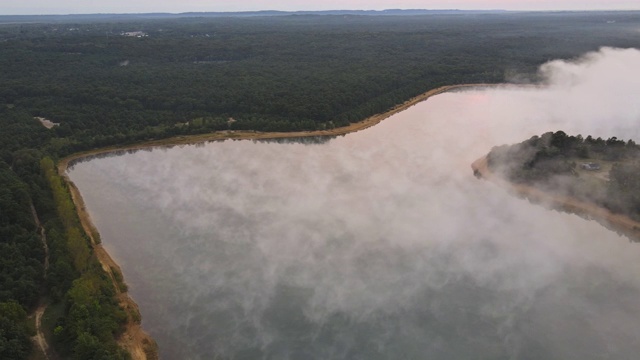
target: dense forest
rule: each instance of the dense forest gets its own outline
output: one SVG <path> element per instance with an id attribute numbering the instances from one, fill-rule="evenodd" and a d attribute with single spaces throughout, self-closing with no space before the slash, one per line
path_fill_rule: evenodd
<path id="1" fill-rule="evenodd" d="M 12 18 L 10 23 L 0 23 L 0 359 L 25 359 L 32 355 L 30 337 L 35 330 L 27 317 L 39 304 L 50 304 L 45 315 L 53 318 L 44 331 L 60 357 L 78 359 L 123 359 L 129 357 L 115 343 L 128 316 L 116 302 L 114 286 L 98 263 L 88 237 L 79 224 L 66 184 L 54 168 L 60 158 L 83 150 L 220 130 L 290 131 L 333 128 L 364 119 L 438 86 L 466 83 L 538 82 L 537 67 L 550 59 L 573 58 L 603 46 L 640 47 L 640 12 L 562 12 L 558 13 L 440 13 L 405 16 L 377 16 L 296 14 L 283 16 L 138 18 L 66 17 L 49 22 L 38 18 L 22 23 Z M 51 129 L 44 126 L 35 117 L 51 120 Z M 624 178 L 628 168 L 617 169 Z M 623 182 L 619 191 L 630 191 Z"/>
<path id="2" fill-rule="evenodd" d="M 533 137 L 521 143 L 513 145 L 504 145 L 493 148 L 487 157 L 489 169 L 502 174 L 512 182 L 532 185 L 550 192 L 574 197 L 628 216 L 640 222 L 640 146 L 631 140 L 624 141 L 614 137 L 607 139 L 567 135 L 562 130 Z"/>
<path id="3" fill-rule="evenodd" d="M 323 16 L 303 15 L 239 18 L 231 17 L 133 21 L 0 25 L 0 106 L 11 112 L 42 117 L 60 124 L 51 131 L 53 139 L 47 143 L 47 151 L 59 155 L 65 155 L 81 150 L 168 136 L 231 129 L 248 129 L 266 131 L 312 130 L 344 125 L 384 111 L 407 99 L 439 86 L 447 84 L 537 80 L 537 66 L 550 59 L 575 57 L 603 46 L 636 47 L 640 45 L 637 33 L 640 13 L 508 13 L 504 14 L 454 14 L 415 16 Z"/>

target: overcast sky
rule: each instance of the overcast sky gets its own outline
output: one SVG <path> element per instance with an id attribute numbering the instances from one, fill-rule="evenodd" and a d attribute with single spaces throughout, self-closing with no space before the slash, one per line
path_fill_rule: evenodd
<path id="1" fill-rule="evenodd" d="M 405 9 L 481 9 L 532 10 L 640 10 L 640 0 L 329 0 L 305 2 L 297 0 L 274 0 L 270 1 L 258 0 L 226 0 L 222 1 L 206 0 L 124 0 L 98 1 L 76 0 L 23 0 L 21 1 L 3 1 L 0 5 L 0 15 L 25 14 L 58 14 L 99 13 L 184 12 L 276 10 L 324 10 L 347 9 L 371 9 L 376 10 L 400 8 Z"/>

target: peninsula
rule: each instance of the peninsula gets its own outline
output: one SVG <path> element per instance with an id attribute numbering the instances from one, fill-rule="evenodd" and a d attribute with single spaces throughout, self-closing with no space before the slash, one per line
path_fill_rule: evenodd
<path id="1" fill-rule="evenodd" d="M 471 166 L 476 177 L 485 179 L 507 188 L 516 195 L 555 209 L 575 214 L 590 220 L 595 220 L 609 229 L 624 235 L 634 242 L 640 242 L 640 163 L 636 160 L 640 154 L 640 147 L 632 140 L 625 141 L 612 137 L 608 139 L 567 135 L 562 131 L 534 136 L 522 143 L 494 147 L 487 155 L 475 161 Z"/>

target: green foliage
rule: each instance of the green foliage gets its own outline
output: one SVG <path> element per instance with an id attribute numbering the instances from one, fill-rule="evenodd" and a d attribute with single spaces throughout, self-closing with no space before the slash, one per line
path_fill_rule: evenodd
<path id="1" fill-rule="evenodd" d="M 2 101 L 0 96 L 0 141 L 2 145 L 0 148 L 1 159 L 9 164 L 13 163 L 14 152 L 19 151 L 38 148 L 52 139 L 53 133 L 42 126 L 38 121 L 33 118 L 28 109 L 22 108 L 10 108 Z M 3 89 L 8 88 L 0 85 Z"/>
<path id="2" fill-rule="evenodd" d="M 554 14 L 511 14 L 473 15 L 382 16 L 328 16 L 222 17 L 127 21 L 123 23 L 105 21 L 76 24 L 6 24 L 0 33 L 0 118 L 4 112 L 12 135 L 10 148 L 45 148 L 48 153 L 60 156 L 87 149 L 144 140 L 230 129 L 272 131 L 314 130 L 344 125 L 384 111 L 425 91 L 447 84 L 537 80 L 537 66 L 552 58 L 571 58 L 604 46 L 640 47 L 640 40 L 627 27 L 640 23 L 635 13 L 607 14 L 608 24 L 602 21 L 602 14 L 578 13 Z M 61 125 L 48 130 L 32 119 L 40 115 Z M 144 31 L 150 36 L 139 38 L 120 35 L 132 29 Z"/>
<path id="3" fill-rule="evenodd" d="M 66 305 L 65 315 L 54 330 L 55 338 L 61 349 L 74 359 L 125 359 L 128 355 L 119 348 L 115 341 L 127 319 L 127 315 L 120 307 L 115 299 L 115 290 L 111 281 L 101 267 L 96 257 L 92 255 L 88 240 L 82 229 L 69 192 L 62 179 L 55 171 L 53 161 L 49 158 L 43 158 L 40 163 L 44 175 L 50 184 L 55 201 L 58 217 L 64 231 L 64 237 L 57 226 L 53 226 L 48 234 L 56 245 L 52 247 L 56 254 L 53 258 L 52 272 L 51 277 L 56 278 L 52 283 L 52 292 L 59 297 L 67 287 L 65 299 Z M 73 279 L 75 274 L 81 274 L 79 278 Z M 66 286 L 72 281 L 70 288 Z"/>
<path id="4" fill-rule="evenodd" d="M 67 240 L 64 235 L 64 231 L 61 224 L 53 221 L 46 225 L 47 233 L 47 237 L 49 245 L 50 265 L 46 281 L 49 295 L 54 301 L 60 301 L 64 298 L 64 294 L 69 290 L 72 284 L 73 280 L 79 277 L 79 273 L 75 268 L 73 261 L 73 257 L 67 246 Z"/>
<path id="5" fill-rule="evenodd" d="M 79 272 L 83 272 L 87 267 L 89 261 L 90 251 L 88 243 L 86 239 L 81 232 L 79 228 L 75 227 L 70 227 L 67 231 L 67 245 L 70 253 L 72 254 L 74 267 Z"/>
<path id="6" fill-rule="evenodd" d="M 490 167 L 505 174 L 511 181 L 533 183 L 547 180 L 553 176 L 574 174 L 575 163 L 570 160 L 569 149 L 575 138 L 569 137 L 562 131 L 554 133 L 546 133 L 539 137 L 535 136 L 524 142 L 510 146 L 506 145 L 493 148 L 488 156 L 488 163 Z"/>
<path id="7" fill-rule="evenodd" d="M 615 212 L 622 213 L 640 221 L 640 162 L 636 161 L 640 153 L 640 146 L 631 140 L 626 142 L 613 137 L 607 139 L 577 136 L 570 136 L 561 131 L 553 133 L 549 132 L 518 144 L 501 146 L 493 148 L 487 157 L 489 166 L 492 170 L 504 174 L 511 182 L 532 184 L 550 191 L 579 198 L 607 208 Z M 601 177 L 578 176 L 576 162 L 587 158 L 591 160 L 611 163 L 611 169 L 608 174 L 608 182 Z"/>
<path id="8" fill-rule="evenodd" d="M 618 163 L 614 164 L 609 174 L 610 179 L 609 183 L 608 192 L 610 199 L 609 205 L 613 210 L 633 215 L 633 218 L 640 219 L 640 164 L 637 160 L 632 162 Z"/>
<path id="9" fill-rule="evenodd" d="M 30 199 L 28 186 L 10 169 L 0 165 L 0 302 L 16 301 L 24 306 L 31 306 L 37 301 L 39 294 L 39 288 L 42 282 L 43 270 L 42 262 L 44 257 L 39 238 L 37 234 L 30 206 Z"/>
<path id="10" fill-rule="evenodd" d="M 29 330 L 26 322 L 27 318 L 25 310 L 16 302 L 0 302 L 0 359 L 12 360 L 25 359 L 29 354 L 32 344 L 28 336 Z"/>
<path id="11" fill-rule="evenodd" d="M 613 137 L 605 141 L 601 138 L 593 139 L 590 135 L 585 139 L 580 135 L 571 137 L 562 131 L 558 131 L 554 133 L 549 132 L 539 136 L 534 136 L 528 140 L 518 144 L 494 147 L 488 155 L 489 166 L 506 174 L 511 181 L 531 183 L 549 180 L 549 178 L 560 175 L 575 175 L 576 165 L 576 160 L 585 158 L 600 159 L 608 161 L 631 159 L 640 155 L 640 147 L 631 141 L 625 142 Z"/>
<path id="12" fill-rule="evenodd" d="M 120 290 L 125 292 L 129 289 L 128 288 L 127 284 L 124 282 L 124 278 L 121 272 L 117 269 L 113 267 L 109 267 L 111 268 L 111 272 L 114 278 L 115 279 Z"/>
<path id="13" fill-rule="evenodd" d="M 57 173 L 55 167 L 51 158 L 46 157 L 41 160 L 42 171 L 48 181 L 52 191 L 57 213 L 64 226 L 67 230 L 80 227 L 80 226 L 72 199 L 66 186 L 62 179 Z"/>
<path id="14" fill-rule="evenodd" d="M 115 300 L 113 285 L 98 264 L 94 264 L 94 268 L 84 273 L 79 279 L 75 280 L 67 295 L 67 309 L 65 318 L 61 320 L 54 332 L 56 341 L 65 348 L 72 350 L 70 354 L 73 359 L 127 359 L 129 355 L 119 349 L 114 339 L 122 331 L 122 325 L 127 321 L 127 315 L 119 306 Z"/>

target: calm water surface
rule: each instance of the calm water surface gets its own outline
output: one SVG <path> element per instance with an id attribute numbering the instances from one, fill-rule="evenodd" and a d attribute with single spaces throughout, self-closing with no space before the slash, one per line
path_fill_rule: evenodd
<path id="1" fill-rule="evenodd" d="M 139 152 L 80 163 L 70 170 L 108 249 L 122 267 L 132 295 L 142 308 L 143 325 L 159 343 L 162 359 L 636 359 L 640 350 L 640 247 L 592 222 L 529 203 L 471 175 L 470 163 L 496 145 L 519 142 L 535 134 L 562 129 L 569 133 L 638 136 L 632 128 L 617 127 L 605 128 L 595 122 L 573 118 L 570 123 L 540 109 L 548 94 L 541 90 L 504 90 L 442 94 L 392 117 L 373 128 L 318 144 L 228 141 Z"/>

